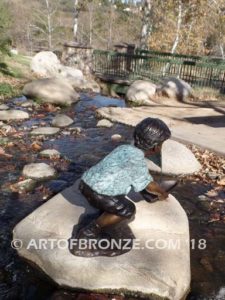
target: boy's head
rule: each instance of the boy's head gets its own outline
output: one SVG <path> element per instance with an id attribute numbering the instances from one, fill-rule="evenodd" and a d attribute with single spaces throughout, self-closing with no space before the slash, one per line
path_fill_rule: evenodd
<path id="1" fill-rule="evenodd" d="M 135 128 L 134 133 L 134 145 L 145 152 L 145 154 L 153 154 L 161 151 L 161 147 L 163 142 L 171 137 L 171 133 L 167 125 L 161 120 L 157 118 L 150 118 L 150 117 L 143 120 L 139 123 L 137 125 Z"/>

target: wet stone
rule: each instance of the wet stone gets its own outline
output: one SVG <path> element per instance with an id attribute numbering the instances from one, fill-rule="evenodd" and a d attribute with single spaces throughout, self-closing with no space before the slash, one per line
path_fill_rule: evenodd
<path id="1" fill-rule="evenodd" d="M 59 158 L 61 155 L 57 150 L 53 149 L 47 149 L 42 151 L 41 150 L 40 155 L 41 157 L 45 157 L 50 158 L 55 157 Z"/>
<path id="2" fill-rule="evenodd" d="M 9 108 L 10 107 L 5 104 L 1 104 L 0 106 L 0 110 L 8 110 Z"/>
<path id="3" fill-rule="evenodd" d="M 28 108 L 35 106 L 37 106 L 37 102 L 36 104 L 33 100 L 29 100 L 24 102 L 21 104 L 21 107 Z"/>
<path id="4" fill-rule="evenodd" d="M 78 134 L 82 134 L 80 133 L 84 130 L 80 127 L 70 127 L 72 128 L 67 128 L 72 132 Z"/>
<path id="5" fill-rule="evenodd" d="M 199 195 L 198 198 L 200 201 L 208 201 L 209 200 L 207 196 L 203 195 Z"/>
<path id="6" fill-rule="evenodd" d="M 73 124 L 74 121 L 71 118 L 64 114 L 58 114 L 52 121 L 52 125 L 56 127 L 60 127 L 61 128 L 66 127 L 72 124 Z"/>
<path id="7" fill-rule="evenodd" d="M 113 123 L 106 119 L 103 119 L 99 121 L 96 126 L 98 127 L 102 127 L 111 128 L 113 125 Z"/>
<path id="8" fill-rule="evenodd" d="M 28 192 L 33 190 L 34 189 L 36 185 L 36 181 L 32 179 L 27 179 L 25 180 L 24 180 L 15 184 L 13 187 L 16 189 L 17 189 L 22 192 L 25 191 L 23 192 Z"/>
<path id="9" fill-rule="evenodd" d="M 29 114 L 26 112 L 20 110 L 16 110 L 12 109 L 13 110 L 4 110 L 0 111 L 0 120 L 5 121 L 9 120 L 13 120 L 28 119 L 29 118 Z"/>
<path id="10" fill-rule="evenodd" d="M 29 178 L 39 180 L 43 180 L 50 179 L 55 177 L 56 173 L 55 169 L 45 163 L 31 163 L 33 164 L 29 164 L 24 167 L 22 172 L 24 176 L 25 176 Z"/>
<path id="11" fill-rule="evenodd" d="M 59 128 L 51 127 L 40 127 L 35 129 L 30 133 L 33 135 L 53 135 L 59 132 L 60 130 Z"/>

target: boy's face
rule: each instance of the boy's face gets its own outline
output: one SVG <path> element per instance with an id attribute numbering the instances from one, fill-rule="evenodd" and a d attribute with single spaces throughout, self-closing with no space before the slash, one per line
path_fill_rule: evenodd
<path id="1" fill-rule="evenodd" d="M 162 145 L 164 143 L 161 143 L 157 145 L 150 149 L 146 151 L 145 152 L 145 157 L 151 156 L 152 155 L 159 154 L 161 153 Z"/>

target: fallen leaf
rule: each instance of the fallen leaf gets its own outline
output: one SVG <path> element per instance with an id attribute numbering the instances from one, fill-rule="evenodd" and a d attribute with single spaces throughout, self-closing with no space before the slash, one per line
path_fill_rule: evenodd
<path id="1" fill-rule="evenodd" d="M 221 179 L 217 181 L 217 184 L 224 186 L 225 186 L 225 177 L 221 178 Z"/>
<path id="2" fill-rule="evenodd" d="M 42 145 L 40 143 L 34 142 L 31 144 L 31 149 L 35 151 L 38 151 L 42 149 Z"/>
<path id="3" fill-rule="evenodd" d="M 13 156 L 11 155 L 6 153 L 4 149 L 1 147 L 0 148 L 0 155 L 4 156 L 5 157 L 10 158 Z"/>

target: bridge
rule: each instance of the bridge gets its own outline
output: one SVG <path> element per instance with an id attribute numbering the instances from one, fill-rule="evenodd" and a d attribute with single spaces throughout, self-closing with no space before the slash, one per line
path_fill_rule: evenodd
<path id="1" fill-rule="evenodd" d="M 225 60 L 218 58 L 174 54 L 143 50 L 137 49 L 133 54 L 125 53 L 120 53 L 115 51 L 93 50 L 93 70 L 96 76 L 104 81 L 115 84 L 119 87 L 119 92 L 123 93 L 130 84 L 135 80 L 142 79 L 151 80 L 152 82 L 159 83 L 163 78 L 170 77 L 177 77 L 189 83 L 193 87 L 208 87 L 217 90 L 221 93 L 225 93 Z"/>

